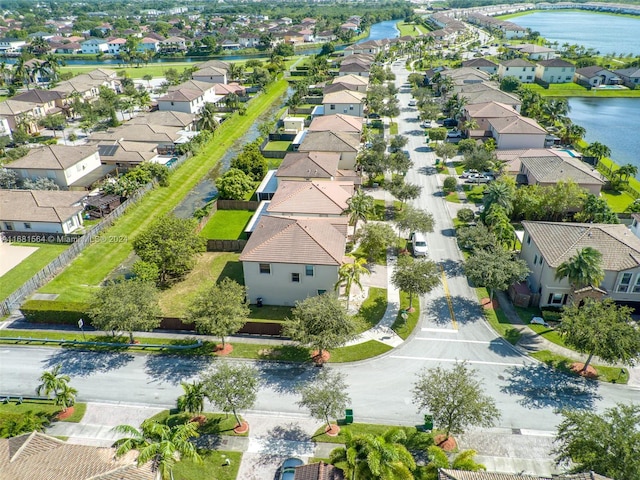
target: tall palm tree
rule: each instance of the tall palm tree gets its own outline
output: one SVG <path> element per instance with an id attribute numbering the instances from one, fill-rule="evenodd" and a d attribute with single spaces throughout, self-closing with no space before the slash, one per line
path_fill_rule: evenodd
<path id="1" fill-rule="evenodd" d="M 555 125 L 565 119 L 570 110 L 568 102 L 565 98 L 560 98 L 558 99 L 550 99 L 545 101 L 542 105 L 542 111 L 545 117 L 548 121 L 551 126 Z"/>
<path id="2" fill-rule="evenodd" d="M 173 480 L 173 469 L 176 463 L 185 457 L 201 464 L 202 460 L 190 438 L 199 437 L 197 430 L 198 423 L 194 422 L 171 426 L 155 422 L 144 422 L 139 429 L 128 425 L 119 425 L 112 430 L 127 436 L 115 442 L 116 456 L 121 456 L 132 450 L 138 450 L 137 466 L 141 466 L 150 461 L 152 470 L 156 473 L 155 480 Z"/>
<path id="3" fill-rule="evenodd" d="M 357 231 L 358 221 L 361 220 L 366 223 L 368 214 L 372 212 L 374 207 L 374 199 L 359 189 L 347 202 L 348 207 L 345 211 L 349 217 L 349 222 L 354 224 L 354 236 Z"/>
<path id="4" fill-rule="evenodd" d="M 229 81 L 240 80 L 241 80 L 242 77 L 244 73 L 244 67 L 242 64 L 236 63 L 229 63 L 229 68 L 228 73 L 229 77 Z"/>
<path id="5" fill-rule="evenodd" d="M 593 142 L 586 148 L 585 152 L 592 156 L 596 158 L 599 163 L 603 158 L 611 156 L 611 151 L 609 147 L 599 142 Z"/>
<path id="6" fill-rule="evenodd" d="M 605 275 L 602 263 L 602 254 L 597 250 L 591 247 L 585 247 L 557 267 L 555 277 L 557 279 L 569 278 L 568 279 L 574 290 L 589 286 L 598 287 L 603 280 Z"/>
<path id="7" fill-rule="evenodd" d="M 574 144 L 583 138 L 586 133 L 586 129 L 581 126 L 568 121 L 563 127 L 560 132 L 561 140 L 564 144 Z"/>
<path id="8" fill-rule="evenodd" d="M 506 214 L 510 215 L 513 210 L 513 203 L 515 195 L 515 185 L 511 184 L 506 181 L 498 181 L 490 183 L 485 190 L 483 202 L 485 207 L 485 211 L 488 211 L 493 204 L 498 205 L 503 208 Z"/>
<path id="9" fill-rule="evenodd" d="M 179 410 L 194 414 L 200 414 L 204 409 L 204 399 L 206 395 L 205 385 L 201 382 L 187 383 L 181 382 L 181 385 L 185 393 L 179 397 L 178 396 L 177 405 Z"/>
<path id="10" fill-rule="evenodd" d="M 74 405 L 76 400 L 77 390 L 69 385 L 67 382 L 62 382 L 59 386 L 55 393 L 54 402 L 56 406 L 61 406 L 65 412 L 69 407 Z"/>
<path id="11" fill-rule="evenodd" d="M 205 103 L 198 117 L 197 121 L 198 129 L 201 130 L 206 130 L 214 133 L 219 126 L 219 122 L 215 117 L 215 108 L 214 104 L 210 103 Z"/>
<path id="12" fill-rule="evenodd" d="M 70 376 L 61 374 L 62 365 L 58 363 L 52 370 L 43 372 L 39 380 L 41 383 L 36 389 L 36 393 L 38 396 L 43 395 L 49 398 L 51 393 L 57 395 L 58 390 L 60 390 L 63 384 L 67 384 L 70 380 Z"/>
<path id="13" fill-rule="evenodd" d="M 350 292 L 353 284 L 357 285 L 362 290 L 362 286 L 360 280 L 362 275 L 367 275 L 371 273 L 366 267 L 366 259 L 362 258 L 356 258 L 352 255 L 347 255 L 347 258 L 351 259 L 352 261 L 344 263 L 340 266 L 338 274 L 339 275 L 338 280 L 335 285 L 335 290 L 338 290 L 341 286 L 345 286 L 345 293 L 347 300 L 346 308 L 349 309 Z"/>
<path id="14" fill-rule="evenodd" d="M 624 164 L 619 169 L 614 172 L 615 175 L 623 179 L 627 182 L 631 176 L 635 177 L 638 173 L 638 167 L 632 164 Z"/>

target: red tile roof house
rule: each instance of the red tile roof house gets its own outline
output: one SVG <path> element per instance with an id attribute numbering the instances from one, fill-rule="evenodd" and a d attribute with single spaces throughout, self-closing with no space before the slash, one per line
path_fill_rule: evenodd
<path id="1" fill-rule="evenodd" d="M 288 152 L 275 173 L 278 183 L 289 180 L 302 182 L 303 181 L 347 181 L 352 182 L 356 185 L 360 185 L 361 181 L 361 177 L 353 170 L 342 170 L 338 168 L 340 157 L 340 153 L 330 152 Z"/>

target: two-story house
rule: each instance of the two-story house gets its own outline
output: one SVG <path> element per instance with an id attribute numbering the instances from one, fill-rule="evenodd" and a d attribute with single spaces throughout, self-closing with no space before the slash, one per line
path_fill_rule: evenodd
<path id="1" fill-rule="evenodd" d="M 523 83 L 533 83 L 535 78 L 535 72 L 536 68 L 535 65 L 523 59 L 518 58 L 516 59 L 501 61 L 498 67 L 498 76 L 501 80 L 507 77 L 514 77 Z"/>
<path id="2" fill-rule="evenodd" d="M 342 90 L 344 91 L 332 92 L 324 95 L 322 102 L 325 115 L 336 114 L 341 114 L 350 115 L 363 118 L 364 114 L 365 102 L 366 94 L 361 92 L 356 91 Z"/>
<path id="3" fill-rule="evenodd" d="M 543 84 L 572 83 L 575 72 L 575 65 L 560 58 L 555 58 L 548 60 L 542 60 L 537 62 L 535 70 L 535 77 L 538 82 Z"/>

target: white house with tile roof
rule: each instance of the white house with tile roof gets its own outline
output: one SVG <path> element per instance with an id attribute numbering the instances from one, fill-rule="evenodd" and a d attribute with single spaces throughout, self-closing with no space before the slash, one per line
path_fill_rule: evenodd
<path id="1" fill-rule="evenodd" d="M 337 114 L 351 115 L 358 117 L 363 117 L 364 115 L 366 93 L 355 91 L 344 90 L 342 91 L 328 93 L 323 96 L 322 104 L 324 107 L 324 115 Z"/>
<path id="2" fill-rule="evenodd" d="M 296 151 L 303 152 L 335 152 L 340 153 L 340 158 L 339 169 L 354 169 L 356 164 L 356 157 L 361 145 L 360 136 L 361 135 L 347 132 L 319 131 L 307 131 L 303 132 L 303 137 Z"/>
<path id="3" fill-rule="evenodd" d="M 498 149 L 517 149 L 544 148 L 546 137 L 548 132 L 533 119 L 522 116 L 494 118 L 489 120 L 489 124 L 491 135 L 495 139 Z"/>
<path id="4" fill-rule="evenodd" d="M 531 292 L 540 298 L 536 303 L 539 307 L 550 306 L 561 306 L 567 303 L 573 289 L 566 278 L 559 280 L 555 278 L 556 270 L 560 264 L 568 260 L 579 251 L 586 247 L 594 248 L 601 253 L 605 278 L 598 287 L 614 300 L 640 304 L 640 239 L 624 224 L 590 224 L 562 222 L 541 222 L 523 221 L 524 235 L 520 257 L 526 261 L 531 272 L 527 279 L 527 284 Z"/>
<path id="5" fill-rule="evenodd" d="M 535 65 L 523 59 L 517 58 L 518 59 L 506 60 L 499 63 L 497 73 L 500 80 L 506 77 L 514 77 L 522 83 L 533 83 L 535 78 Z"/>
<path id="6" fill-rule="evenodd" d="M 537 61 L 535 73 L 536 80 L 545 84 L 569 83 L 572 82 L 576 70 L 575 65 L 560 58 L 555 58 L 547 60 Z"/>
<path id="7" fill-rule="evenodd" d="M 293 306 L 297 302 L 309 297 L 333 291 L 338 278 L 338 270 L 345 260 L 345 253 L 347 230 L 347 217 L 327 218 L 285 217 L 264 215 L 259 220 L 239 258 L 243 265 L 244 278 L 249 302 L 255 304 L 260 297 L 264 305 L 278 305 Z"/>

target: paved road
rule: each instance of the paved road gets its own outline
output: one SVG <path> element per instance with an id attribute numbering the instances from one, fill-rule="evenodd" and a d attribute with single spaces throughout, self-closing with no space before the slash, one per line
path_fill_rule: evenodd
<path id="1" fill-rule="evenodd" d="M 460 271 L 460 257 L 446 203 L 440 195 L 440 179 L 433 168 L 435 156 L 427 151 L 423 133 L 418 125 L 416 108 L 407 107 L 410 93 L 402 91 L 399 95 L 403 110 L 398 120 L 400 133 L 409 136 L 408 146 L 416 166 L 407 174 L 407 181 L 420 184 L 424 191 L 415 204 L 432 212 L 436 222 L 435 231 L 427 236 L 431 258 L 442 265 L 452 299 L 456 322 L 452 321 L 442 286 L 422 299 L 422 318 L 414 335 L 402 345 L 383 357 L 334 367 L 347 375 L 356 420 L 392 424 L 419 424 L 422 416 L 411 403 L 414 378 L 421 369 L 450 364 L 456 360 L 468 360 L 476 370 L 487 392 L 495 398 L 503 415 L 495 432 L 515 432 L 530 435 L 547 435 L 554 430 L 559 418 L 554 410 L 564 407 L 579 407 L 599 410 L 619 402 L 640 401 L 640 391 L 629 387 L 589 382 L 557 374 L 524 356 L 495 335 L 482 318 L 475 294 Z M 180 381 L 191 378 L 215 364 L 216 359 L 201 359 L 139 354 L 83 352 L 35 347 L 1 346 L 0 351 L 0 391 L 19 394 L 32 394 L 41 371 L 62 363 L 64 373 L 69 373 L 82 401 L 108 402 L 146 405 L 156 407 L 171 407 L 181 392 Z M 318 370 L 309 366 L 263 363 L 258 365 L 263 383 L 254 412 L 296 416 L 303 413 L 296 404 L 296 387 L 316 374 Z M 399 86 L 406 81 L 407 72 L 400 66 L 394 68 Z M 528 455 L 525 448 L 508 456 Z"/>

